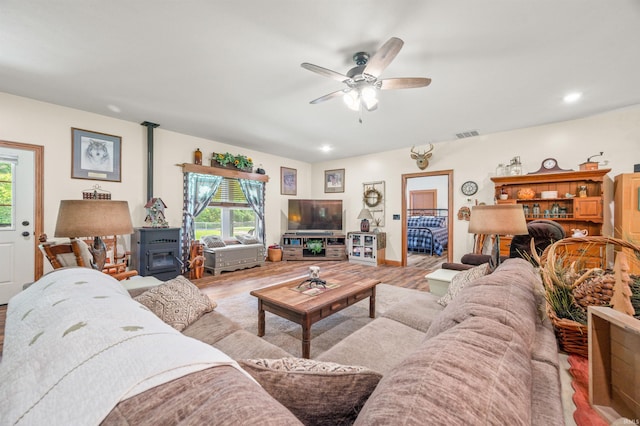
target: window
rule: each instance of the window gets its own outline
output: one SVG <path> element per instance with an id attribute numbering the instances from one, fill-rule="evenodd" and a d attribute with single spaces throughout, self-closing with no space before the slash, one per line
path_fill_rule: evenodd
<path id="1" fill-rule="evenodd" d="M 202 236 L 209 235 L 219 235 L 224 238 L 228 238 L 239 235 L 254 233 L 256 226 L 256 216 L 254 211 L 249 205 L 237 179 L 228 178 L 224 178 L 218 190 L 207 207 L 195 218 L 195 237 L 199 240 Z"/>
<path id="2" fill-rule="evenodd" d="M 13 182 L 14 174 L 14 162 L 0 158 L 0 229 L 14 229 L 14 208 L 13 204 L 14 198 L 14 186 Z"/>

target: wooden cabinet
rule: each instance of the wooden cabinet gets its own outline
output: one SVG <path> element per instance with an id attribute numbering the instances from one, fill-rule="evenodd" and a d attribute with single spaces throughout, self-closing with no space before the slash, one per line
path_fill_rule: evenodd
<path id="1" fill-rule="evenodd" d="M 614 237 L 620 239 L 629 241 L 640 246 L 640 173 L 629 173 L 627 174 L 621 174 L 616 176 L 614 182 Z M 640 261 L 634 256 L 628 256 L 632 272 L 637 274 L 640 273 Z"/>
<path id="2" fill-rule="evenodd" d="M 374 233 L 352 232 L 348 234 L 348 256 L 350 262 L 355 263 L 376 266 L 385 262 L 386 237 L 386 233 Z"/>
<path id="3" fill-rule="evenodd" d="M 309 233 L 301 234 L 292 233 L 290 234 L 284 234 L 282 238 L 283 256 L 283 260 L 346 260 L 346 240 L 345 235 L 321 234 L 313 234 Z"/>
<path id="4" fill-rule="evenodd" d="M 501 193 L 506 193 L 508 197 L 504 202 L 521 204 L 528 207 L 529 213 L 526 217 L 527 221 L 546 218 L 553 220 L 562 225 L 568 237 L 572 235 L 571 229 L 586 229 L 590 235 L 602 235 L 604 186 L 603 185 L 604 177 L 611 169 L 599 169 L 586 171 L 574 171 L 498 177 L 491 177 L 495 187 L 495 196 L 498 200 Z M 531 189 L 535 194 L 532 199 L 522 199 L 517 196 L 522 189 Z M 551 191 L 557 191 L 557 197 L 549 198 L 543 198 L 543 194 Z M 538 204 L 540 212 L 538 215 L 534 215 L 533 205 Z M 586 196 L 580 198 L 579 194 L 581 189 L 586 191 Z M 557 208 L 559 213 L 553 213 L 554 204 Z"/>

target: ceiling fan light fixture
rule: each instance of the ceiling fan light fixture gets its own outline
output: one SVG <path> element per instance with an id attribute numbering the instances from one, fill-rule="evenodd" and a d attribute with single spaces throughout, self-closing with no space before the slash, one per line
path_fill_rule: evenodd
<path id="1" fill-rule="evenodd" d="M 360 96 L 357 90 L 351 90 L 344 94 L 343 99 L 348 108 L 349 108 L 355 111 L 358 111 L 360 107 Z"/>

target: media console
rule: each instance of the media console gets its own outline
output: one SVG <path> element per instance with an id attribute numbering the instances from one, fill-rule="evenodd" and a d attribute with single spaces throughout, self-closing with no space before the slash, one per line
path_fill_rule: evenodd
<path id="1" fill-rule="evenodd" d="M 282 235 L 283 260 L 347 260 L 346 247 L 346 236 L 343 234 L 336 234 L 321 232 L 315 233 L 307 232 L 301 233 L 299 232 L 295 233 L 286 233 Z"/>

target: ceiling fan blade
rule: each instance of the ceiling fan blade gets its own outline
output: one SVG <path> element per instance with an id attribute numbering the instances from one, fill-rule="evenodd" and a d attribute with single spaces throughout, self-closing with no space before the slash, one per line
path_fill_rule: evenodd
<path id="1" fill-rule="evenodd" d="M 342 82 L 349 80 L 349 77 L 345 75 L 339 73 L 313 64 L 307 63 L 302 63 L 300 66 L 310 71 L 314 72 L 323 76 L 331 78 L 336 80 Z"/>
<path id="2" fill-rule="evenodd" d="M 400 38 L 392 37 L 385 43 L 378 50 L 367 62 L 366 66 L 363 72 L 364 73 L 378 77 L 386 67 L 390 64 L 401 49 L 404 43 Z"/>
<path id="3" fill-rule="evenodd" d="M 312 104 L 316 104 L 341 96 L 346 93 L 350 91 L 350 89 L 342 89 L 344 90 L 339 90 L 325 95 L 311 101 L 309 102 Z"/>
<path id="4" fill-rule="evenodd" d="M 412 88 L 416 88 L 428 86 L 431 82 L 431 78 L 391 78 L 387 79 L 378 80 L 382 83 L 380 89 L 382 90 L 405 89 Z"/>

